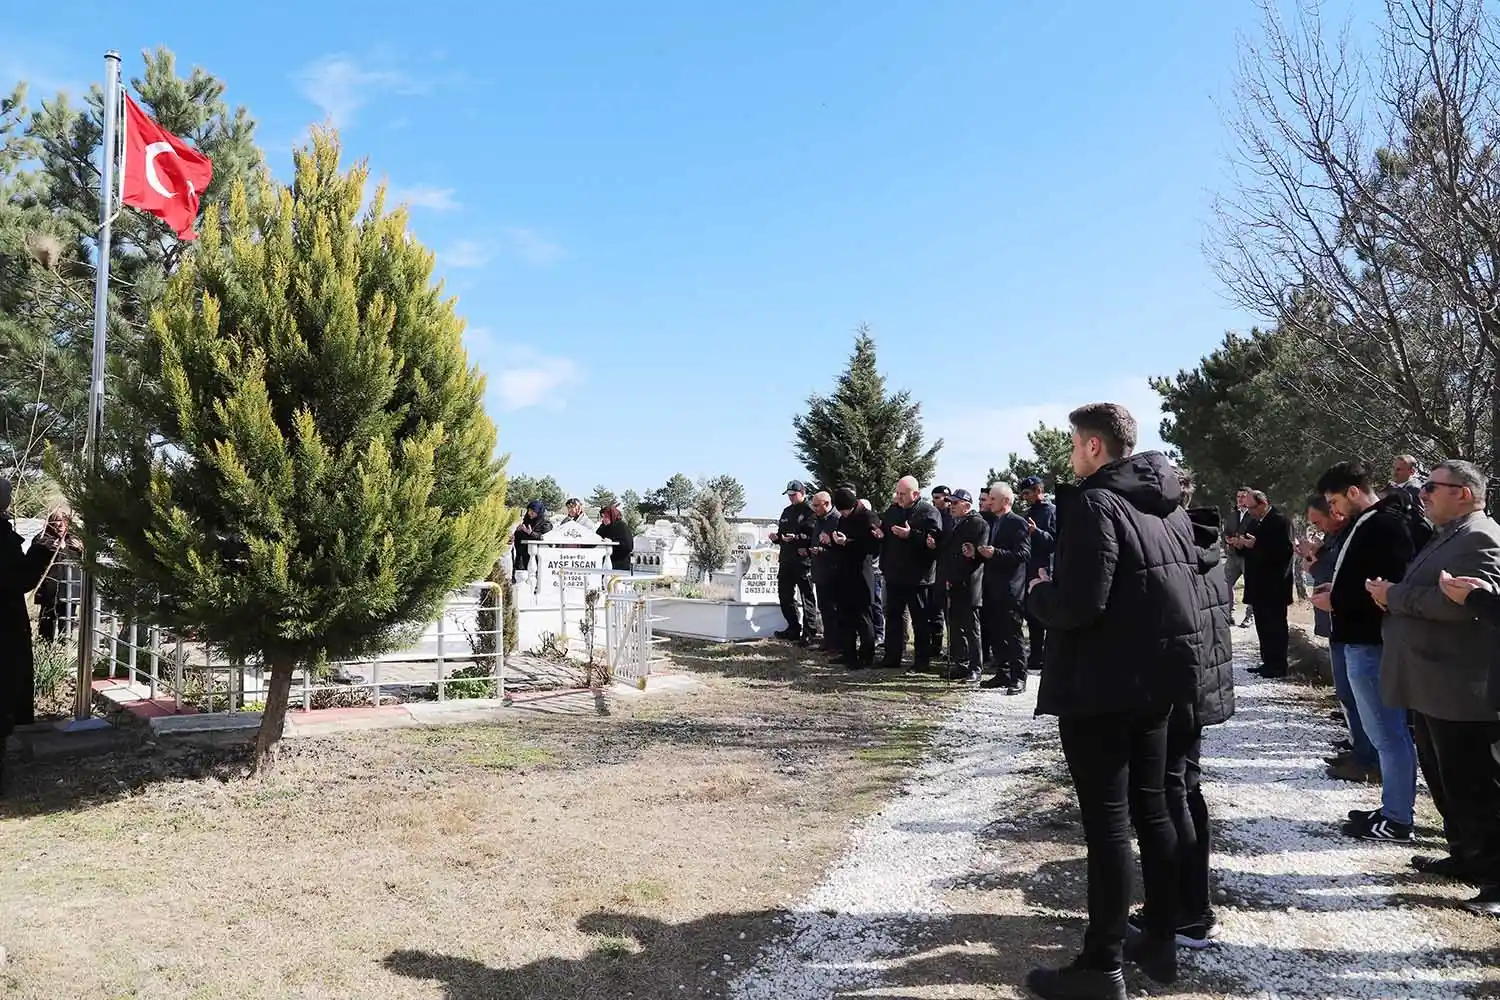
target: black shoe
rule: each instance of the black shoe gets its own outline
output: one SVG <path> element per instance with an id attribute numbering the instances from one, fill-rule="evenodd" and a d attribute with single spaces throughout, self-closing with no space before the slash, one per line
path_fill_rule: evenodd
<path id="1" fill-rule="evenodd" d="M 1409 844 L 1413 842 L 1412 826 L 1388 819 L 1378 812 L 1373 816 L 1367 816 L 1360 818 L 1353 818 L 1341 827 L 1341 832 L 1348 836 L 1363 840 L 1382 843 Z"/>
<path id="2" fill-rule="evenodd" d="M 1193 923 L 1181 924 L 1177 927 L 1175 938 L 1177 946 L 1195 950 L 1203 950 L 1209 948 L 1222 933 L 1222 927 L 1211 914 L 1207 919 Z M 1138 935 L 1144 933 L 1144 916 L 1142 911 L 1138 910 L 1128 917 L 1128 925 L 1130 933 Z"/>
<path id="3" fill-rule="evenodd" d="M 1482 879 L 1474 866 L 1468 865 L 1451 855 L 1439 857 L 1418 855 L 1410 860 L 1411 867 L 1420 873 L 1472 884 L 1480 884 Z"/>
<path id="4" fill-rule="evenodd" d="M 1020 695 L 1025 693 L 1027 689 L 1027 680 L 1024 674 L 1022 676 L 1010 682 L 1006 689 L 1006 694 L 1012 696 Z"/>
<path id="5" fill-rule="evenodd" d="M 930 660 L 917 660 L 912 663 L 911 672 L 922 673 L 931 673 L 935 672 Z"/>
<path id="6" fill-rule="evenodd" d="M 1078 959 L 1072 965 L 1059 969 L 1034 969 L 1025 976 L 1025 986 L 1043 1000 L 1128 1000 L 1122 970 L 1102 971 L 1084 967 Z"/>
<path id="7" fill-rule="evenodd" d="M 1008 681 L 1003 674 L 997 674 L 980 681 L 979 688 L 990 690 L 1004 688 L 1008 688 Z"/>
<path id="8" fill-rule="evenodd" d="M 1137 965 L 1143 973 L 1158 984 L 1173 984 L 1177 978 L 1177 945 L 1174 937 L 1164 939 L 1152 937 L 1143 933 L 1127 940 L 1124 946 L 1125 959 Z"/>
<path id="9" fill-rule="evenodd" d="M 1463 904 L 1465 909 L 1477 915 L 1500 919 L 1500 884 L 1490 883 L 1485 885 L 1474 899 L 1467 901 Z"/>
<path id="10" fill-rule="evenodd" d="M 1352 752 L 1353 748 L 1352 742 L 1349 739 L 1346 738 L 1332 741 L 1332 745 L 1335 750 L 1340 753 L 1348 752 Z"/>
<path id="11" fill-rule="evenodd" d="M 774 633 L 775 638 L 784 640 L 793 641 L 800 639 L 800 632 L 790 629 L 784 629 Z"/>
<path id="12" fill-rule="evenodd" d="M 850 662 L 842 653 L 829 658 L 828 662 L 830 666 L 848 666 Z"/>
<path id="13" fill-rule="evenodd" d="M 980 674 L 977 669 L 973 669 L 966 665 L 954 665 L 947 671 L 946 676 L 949 681 L 959 681 L 976 682 L 979 680 Z"/>
<path id="14" fill-rule="evenodd" d="M 885 659 L 879 662 L 880 669 L 900 670 L 902 666 L 901 660 L 895 660 Z"/>

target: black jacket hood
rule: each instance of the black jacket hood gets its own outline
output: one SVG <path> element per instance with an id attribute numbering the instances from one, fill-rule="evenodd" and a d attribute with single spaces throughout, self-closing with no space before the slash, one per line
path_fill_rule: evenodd
<path id="1" fill-rule="evenodd" d="M 1154 451 L 1141 453 L 1110 462 L 1085 479 L 1080 485 L 1082 489 L 1102 489 L 1118 494 L 1134 507 L 1144 513 L 1164 518 L 1180 506 L 1181 486 L 1175 469 L 1165 454 Z"/>

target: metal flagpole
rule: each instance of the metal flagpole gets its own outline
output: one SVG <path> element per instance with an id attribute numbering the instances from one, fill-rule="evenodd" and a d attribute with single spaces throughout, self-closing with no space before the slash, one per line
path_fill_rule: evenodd
<path id="1" fill-rule="evenodd" d="M 121 60 L 118 51 L 105 52 L 104 115 L 100 188 L 100 224 L 97 243 L 92 366 L 83 457 L 86 474 L 91 475 L 98 469 L 103 412 L 111 236 L 117 190 L 115 175 L 119 147 L 118 134 L 121 100 L 120 74 Z M 90 720 L 92 715 L 92 680 L 97 640 L 95 611 L 96 589 L 93 573 L 85 571 L 82 576 L 78 637 L 78 670 L 75 706 L 75 724 Z"/>

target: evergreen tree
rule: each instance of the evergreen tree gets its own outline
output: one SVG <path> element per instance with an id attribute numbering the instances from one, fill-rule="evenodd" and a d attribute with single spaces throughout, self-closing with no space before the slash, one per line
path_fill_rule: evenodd
<path id="1" fill-rule="evenodd" d="M 33 114 L 24 103 L 24 87 L 0 102 L 0 354 L 7 362 L 0 366 L 0 464 L 32 472 L 40 465 L 39 441 L 51 445 L 65 464 L 80 450 L 86 422 L 93 325 L 92 290 L 99 218 L 98 167 L 102 138 L 103 92 L 96 84 L 80 107 L 61 95 L 44 100 Z M 224 208 L 229 192 L 242 181 L 253 197 L 265 164 L 254 142 L 254 124 L 243 107 L 231 110 L 223 99 L 224 84 L 199 67 L 180 77 L 171 51 L 143 52 L 144 75 L 128 83 L 142 107 L 168 130 L 189 140 L 213 161 L 214 179 L 202 197 L 202 206 Z M 110 255 L 111 273 L 106 439 L 140 437 L 130 412 L 115 400 L 118 386 L 133 381 L 154 381 L 158 373 L 139 362 L 147 315 L 182 262 L 186 247 L 160 219 L 126 208 L 115 217 Z"/>
<path id="2" fill-rule="evenodd" d="M 725 517 L 721 500 L 715 491 L 704 490 L 684 517 L 690 556 L 690 563 L 700 575 L 700 579 L 707 579 L 710 573 L 721 568 L 734 553 L 735 537 Z"/>
<path id="3" fill-rule="evenodd" d="M 1031 475 L 1041 477 L 1047 490 L 1052 492 L 1059 483 L 1070 483 L 1075 480 L 1070 458 L 1072 449 L 1071 430 L 1051 427 L 1040 421 L 1037 428 L 1027 433 L 1027 438 L 1033 453 L 1032 458 L 1022 458 L 1015 452 L 1009 453 L 1006 466 L 1000 469 L 990 468 L 984 487 L 999 480 L 1017 488 L 1020 482 Z"/>
<path id="4" fill-rule="evenodd" d="M 661 489 L 661 501 L 678 516 L 682 517 L 683 509 L 694 503 L 698 493 L 698 489 L 692 481 L 685 474 L 678 473 L 673 475 Z"/>
<path id="5" fill-rule="evenodd" d="M 88 548 L 106 594 L 142 621 L 195 632 L 225 656 L 258 659 L 269 669 L 270 685 L 256 749 L 258 763 L 269 762 L 283 726 L 293 671 L 333 660 L 368 657 L 400 645 L 414 628 L 430 621 L 456 587 L 489 573 L 513 516 L 505 510 L 503 466 L 495 458 L 495 427 L 482 408 L 483 378 L 468 366 L 461 342 L 462 323 L 433 280 L 433 255 L 408 234 L 405 211 L 385 213 L 383 187 L 361 214 L 367 167 L 341 172 L 337 136 L 320 130 L 295 157 L 295 180 L 289 188 L 263 178 L 254 193 L 236 185 L 223 221 L 211 206 L 198 250 L 182 257 L 151 317 L 146 351 L 161 380 L 125 388 L 149 435 L 124 443 L 95 478 L 70 483 L 91 544 Z"/>
<path id="6" fill-rule="evenodd" d="M 942 440 L 925 447 L 919 403 L 912 402 L 908 390 L 887 395 L 885 380 L 876 367 L 876 346 L 867 326 L 861 324 L 856 335 L 854 351 L 831 396 L 811 395 L 805 413 L 793 416 L 796 455 L 815 480 L 826 487 L 845 482 L 855 485 L 862 496 L 883 502 L 891 495 L 899 478 L 914 475 L 925 488 L 931 482 Z"/>
<path id="7" fill-rule="evenodd" d="M 665 493 L 664 487 L 646 492 L 645 496 L 638 500 L 635 505 L 638 514 L 645 520 L 655 521 L 664 517 L 672 507 Z"/>
<path id="8" fill-rule="evenodd" d="M 595 487 L 593 491 L 586 500 L 586 503 L 596 511 L 601 511 L 605 508 L 617 504 L 618 499 L 613 491 L 601 484 Z"/>
<path id="9" fill-rule="evenodd" d="M 507 502 L 512 507 L 523 508 L 533 501 L 541 500 L 549 512 L 561 510 L 565 506 L 567 495 L 554 477 L 550 476 L 536 477 L 524 475 L 509 476 L 507 491 Z"/>
<path id="10" fill-rule="evenodd" d="M 641 499 L 638 493 L 634 490 L 626 490 L 621 496 L 619 501 L 625 521 L 633 534 L 639 534 L 644 520 L 640 507 Z"/>
<path id="11" fill-rule="evenodd" d="M 747 500 L 744 487 L 735 477 L 725 474 L 700 481 L 700 488 L 713 491 L 719 495 L 723 506 L 725 517 L 734 517 L 740 514 L 745 508 Z"/>

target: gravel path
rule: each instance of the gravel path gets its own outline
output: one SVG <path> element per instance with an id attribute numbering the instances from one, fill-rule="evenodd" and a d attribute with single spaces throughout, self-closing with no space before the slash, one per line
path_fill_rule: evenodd
<path id="1" fill-rule="evenodd" d="M 1340 729 L 1308 687 L 1258 680 L 1243 670 L 1257 659 L 1252 640 L 1236 632 L 1239 711 L 1232 721 L 1209 731 L 1204 752 L 1206 787 L 1216 827 L 1216 888 L 1225 935 L 1215 949 L 1183 957 L 1184 992 L 1243 1000 L 1322 998 L 1433 1000 L 1499 995 L 1493 969 L 1500 930 L 1453 908 L 1470 890 L 1418 876 L 1406 865 L 1413 850 L 1343 839 L 1337 828 L 1349 809 L 1378 805 L 1378 787 L 1338 783 L 1323 777 L 1323 758 Z M 1053 721 L 1033 718 L 1034 694 L 1015 698 L 975 691 L 942 723 L 929 756 L 889 805 L 854 828 L 845 854 L 806 898 L 791 908 L 784 933 L 732 984 L 730 995 L 738 1000 L 820 1000 L 903 983 L 895 970 L 929 954 L 944 918 L 954 914 L 947 888 L 996 869 L 995 837 L 1034 821 L 1008 810 L 1038 773 L 1062 774 Z M 1059 914 L 1033 906 L 1025 918 L 1056 925 Z M 1013 979 L 983 995 L 1012 996 Z M 1442 851 L 1431 830 L 1423 849 Z M 1082 910 L 1081 884 L 1071 909 Z"/>

